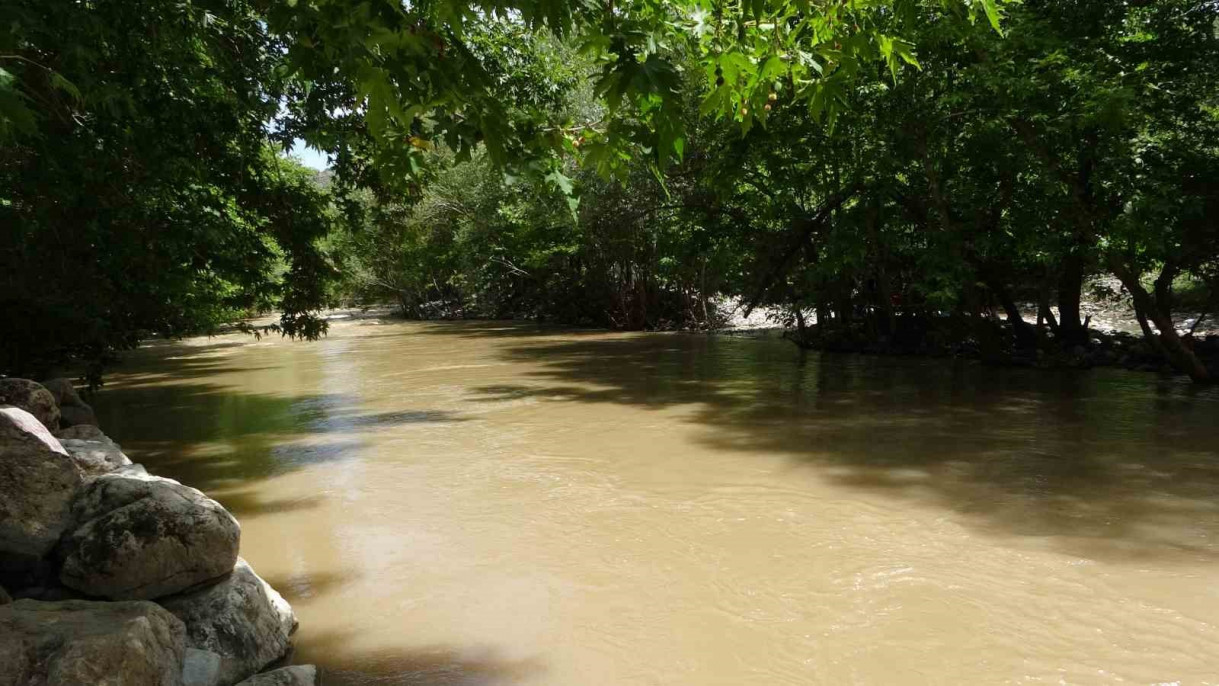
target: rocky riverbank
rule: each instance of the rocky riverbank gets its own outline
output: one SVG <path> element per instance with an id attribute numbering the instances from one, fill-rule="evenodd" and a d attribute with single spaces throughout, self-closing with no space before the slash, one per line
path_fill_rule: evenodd
<path id="1" fill-rule="evenodd" d="M 291 606 L 239 556 L 240 524 L 220 504 L 191 487 L 147 473 L 98 428 L 92 411 L 65 378 L 40 384 L 20 379 L 0 379 L 0 685 L 221 686 L 315 686 L 318 674 L 313 666 L 276 667 L 287 660 L 297 622 Z"/>

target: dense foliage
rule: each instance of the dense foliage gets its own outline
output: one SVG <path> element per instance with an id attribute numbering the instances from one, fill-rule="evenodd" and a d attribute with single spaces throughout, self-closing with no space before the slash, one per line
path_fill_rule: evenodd
<path id="1" fill-rule="evenodd" d="M 87 361 L 93 378 L 111 354 L 151 334 L 178 335 L 207 329 L 251 310 L 283 303 L 291 311 L 283 322 L 291 334 L 315 335 L 317 323 L 297 316 L 320 305 L 318 294 L 327 266 L 312 244 L 332 228 L 329 202 L 307 171 L 278 157 L 268 137 L 267 123 L 275 116 L 281 95 L 280 43 L 267 34 L 259 14 L 250 2 L 170 3 L 153 0 L 95 2 L 8 2 L 0 26 L 0 74 L 10 88 L 0 99 L 6 116 L 0 155 L 0 319 L 4 324 L 0 371 L 43 376 L 72 359 Z"/>
<path id="2" fill-rule="evenodd" d="M 1112 274 L 1130 299 L 1149 350 L 1199 381 L 1216 377 L 1203 347 L 1172 319 L 1187 285 L 1195 309 L 1216 310 L 1219 279 L 1219 6 L 1214 0 L 772 0 L 400 2 L 393 0 L 15 0 L 0 16 L 0 211 L 7 232 L 0 250 L 0 317 L 6 325 L 0 373 L 41 374 L 72 359 L 100 362 L 144 336 L 198 332 L 257 310 L 279 308 L 283 333 L 313 337 L 325 331 L 316 310 L 343 299 L 394 300 L 408 316 L 526 316 L 620 329 L 711 326 L 722 295 L 783 309 L 803 345 L 899 352 L 972 351 L 999 359 L 1035 359 L 1050 350 L 1078 357 L 1095 344 L 1082 304 L 1089 279 Z M 324 187 L 277 151 L 298 138 L 331 156 L 334 174 Z"/>
<path id="3" fill-rule="evenodd" d="M 350 272 L 362 294 L 398 297 L 409 315 L 523 315 L 622 328 L 705 325 L 714 317 L 715 295 L 732 295 L 786 309 L 805 346 L 901 352 L 971 352 L 996 359 L 1035 361 L 1047 353 L 1080 363 L 1095 343 L 1082 307 L 1087 282 L 1105 275 L 1117 276 L 1145 333 L 1149 350 L 1198 380 L 1214 377 L 1191 337 L 1178 331 L 1174 287 L 1189 286 L 1194 309 L 1215 310 L 1219 259 L 1219 174 L 1219 87 L 1211 72 L 1219 60 L 1214 2 L 1123 3 L 1029 0 L 1008 6 L 1003 34 L 979 30 L 967 15 L 891 15 L 875 20 L 881 33 L 908 36 L 918 47 L 918 68 L 895 73 L 883 59 L 843 88 L 832 122 L 779 81 L 760 107 L 765 125 L 741 128 L 739 120 L 711 117 L 718 95 L 706 95 L 698 60 L 679 62 L 685 78 L 672 102 L 682 118 L 684 155 L 659 181 L 639 155 L 624 163 L 615 182 L 606 182 L 590 169 L 570 169 L 580 203 L 576 215 L 564 218 L 559 195 L 543 184 L 503 181 L 483 162 L 438 161 L 443 170 L 392 226 L 411 233 L 408 242 L 374 231 L 361 233 L 387 239 L 375 248 L 344 250 L 351 256 L 388 254 L 387 244 L 410 249 L 413 261 Z M 738 79 L 725 62 L 710 75 Z"/>

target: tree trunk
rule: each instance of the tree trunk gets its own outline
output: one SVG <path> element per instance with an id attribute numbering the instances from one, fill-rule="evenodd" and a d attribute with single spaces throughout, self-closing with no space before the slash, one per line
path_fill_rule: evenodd
<path id="1" fill-rule="evenodd" d="M 888 253 L 879 236 L 879 209 L 874 201 L 868 204 L 866 216 L 867 232 L 874 251 L 876 288 L 875 289 L 875 303 L 877 308 L 876 327 L 889 343 L 896 332 L 896 323 L 894 310 L 891 298 L 891 283 L 887 269 Z"/>
<path id="2" fill-rule="evenodd" d="M 849 187 L 828 197 L 823 205 L 814 215 L 796 218 L 792 223 L 793 233 L 797 234 L 796 240 L 785 252 L 777 263 L 769 270 L 744 308 L 744 316 L 748 316 L 779 278 L 785 276 L 795 257 L 805 249 L 815 231 L 826 223 L 837 209 L 862 188 L 861 184 L 857 182 Z"/>
<path id="3" fill-rule="evenodd" d="M 801 307 L 797 304 L 794 311 L 795 317 L 796 318 L 799 341 L 804 345 L 808 344 L 809 340 L 807 333 L 807 327 Z"/>
<path id="4" fill-rule="evenodd" d="M 815 310 L 816 324 L 822 332 L 825 330 L 829 324 L 831 318 L 830 309 L 825 303 L 819 301 L 816 305 Z"/>
<path id="5" fill-rule="evenodd" d="M 1030 348 L 1035 347 L 1037 339 L 1037 332 L 1023 318 L 1017 305 L 1011 296 L 1010 292 L 1001 279 L 991 279 L 987 284 L 996 295 L 1007 316 L 1008 322 L 1012 325 L 1017 344 L 1021 348 Z"/>
<path id="6" fill-rule="evenodd" d="M 1141 328 L 1153 346 L 1159 349 L 1173 367 L 1189 376 L 1193 381 L 1201 383 L 1215 381 L 1214 377 L 1182 337 L 1177 333 L 1171 314 L 1171 282 L 1177 270 L 1171 263 L 1166 264 L 1156 282 L 1154 296 L 1145 289 L 1138 278 L 1138 271 L 1114 260 L 1113 270 L 1131 295 Z M 1155 336 L 1146 322 L 1149 318 L 1160 332 Z"/>
<path id="7" fill-rule="evenodd" d="M 1077 345 L 1086 344 L 1089 340 L 1087 329 L 1081 317 L 1081 306 L 1084 271 L 1083 257 L 1073 252 L 1063 259 L 1062 270 L 1058 283 L 1058 305 L 1059 309 L 1058 328 L 1059 340 L 1066 345 Z"/>
<path id="8" fill-rule="evenodd" d="M 1050 298 L 1048 289 L 1043 289 L 1040 294 L 1039 299 L 1038 322 L 1039 329 L 1043 321 L 1048 325 L 1049 329 L 1057 335 L 1059 330 L 1058 323 L 1050 306 Z"/>

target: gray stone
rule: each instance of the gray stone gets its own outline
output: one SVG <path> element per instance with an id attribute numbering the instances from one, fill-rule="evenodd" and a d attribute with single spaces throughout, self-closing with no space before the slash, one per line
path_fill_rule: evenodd
<path id="1" fill-rule="evenodd" d="M 69 378 L 58 378 L 42 381 L 41 385 L 51 393 L 57 405 L 61 407 L 84 404 L 77 392 L 73 383 Z"/>
<path id="2" fill-rule="evenodd" d="M 256 675 L 244 681 L 240 682 L 239 686 L 316 686 L 317 680 L 317 668 L 312 665 L 300 665 L 296 666 L 285 667 Z"/>
<path id="3" fill-rule="evenodd" d="M 144 465 L 138 463 L 134 463 L 115 470 L 112 474 L 141 477 L 150 475 Z"/>
<path id="4" fill-rule="evenodd" d="M 183 663 L 182 682 L 183 686 L 220 686 L 221 657 L 213 652 L 187 647 Z"/>
<path id="5" fill-rule="evenodd" d="M 0 608 L 0 686 L 180 686 L 185 632 L 182 622 L 152 602 L 129 602 L 111 603 L 74 600 L 52 603 L 21 600 Z"/>
<path id="6" fill-rule="evenodd" d="M 61 440 L 67 439 L 103 441 L 114 442 L 96 426 L 92 425 L 76 425 L 63 428 L 53 434 Z"/>
<path id="7" fill-rule="evenodd" d="M 82 482 L 79 472 L 63 447 L 32 414 L 16 407 L 0 407 L 0 567 L 9 570 L 27 566 L 48 553 L 70 523 L 70 505 Z"/>
<path id="8" fill-rule="evenodd" d="M 216 653 L 221 657 L 220 684 L 230 686 L 255 673 L 287 654 L 296 621 L 291 606 L 240 557 L 232 574 L 215 584 L 193 592 L 160 600 L 161 605 L 183 621 L 187 630 L 187 643 L 189 647 Z"/>
<path id="9" fill-rule="evenodd" d="M 102 475 L 132 464 L 131 460 L 123 453 L 117 444 L 103 436 L 104 440 L 83 440 L 67 438 L 61 438 L 60 442 L 80 471 L 85 479 Z"/>
<path id="10" fill-rule="evenodd" d="M 91 407 L 81 399 L 70 379 L 64 378 L 56 378 L 41 383 L 52 395 L 60 411 L 60 426 L 65 428 L 80 425 L 97 425 L 96 415 Z"/>
<path id="11" fill-rule="evenodd" d="M 63 563 L 59 578 L 63 584 L 93 596 L 115 599 L 153 599 L 174 594 L 229 573 L 236 562 L 241 529 L 235 519 L 218 503 L 198 491 L 169 479 L 133 473 L 128 469 L 121 473 L 105 474 L 86 484 L 72 505 L 73 529 L 62 538 L 59 550 Z"/>
<path id="12" fill-rule="evenodd" d="M 38 383 L 26 379 L 4 378 L 0 380 L 0 405 L 11 405 L 22 409 L 31 414 L 41 423 L 50 430 L 56 430 L 59 426 L 60 414 L 59 408 L 51 392 Z"/>

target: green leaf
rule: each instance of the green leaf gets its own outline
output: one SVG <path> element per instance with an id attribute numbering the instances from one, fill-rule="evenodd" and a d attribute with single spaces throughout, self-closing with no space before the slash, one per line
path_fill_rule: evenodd
<path id="1" fill-rule="evenodd" d="M 567 196 L 571 196 L 573 189 L 573 184 L 572 180 L 558 169 L 553 169 L 550 173 L 545 176 L 546 180 L 555 186 Z"/>
<path id="2" fill-rule="evenodd" d="M 993 29 L 1001 35 L 1004 35 L 1001 25 L 1001 16 L 998 4 L 998 0 L 980 0 L 988 19 Z"/>
<path id="3" fill-rule="evenodd" d="M 72 98 L 78 102 L 82 101 L 82 95 L 78 88 L 70 81 L 57 72 L 52 72 L 50 80 L 52 86 L 69 94 Z"/>

